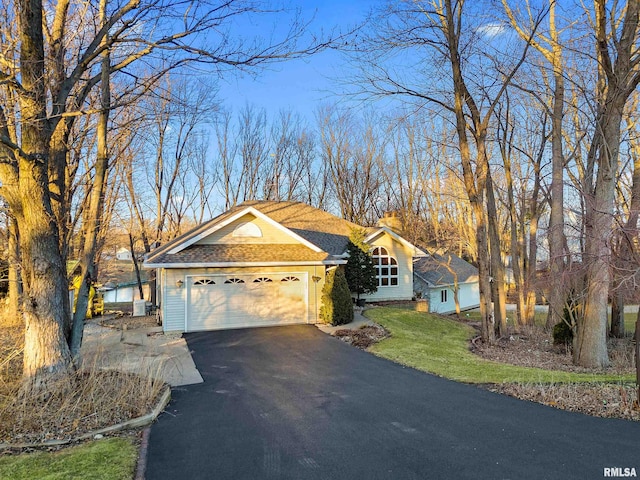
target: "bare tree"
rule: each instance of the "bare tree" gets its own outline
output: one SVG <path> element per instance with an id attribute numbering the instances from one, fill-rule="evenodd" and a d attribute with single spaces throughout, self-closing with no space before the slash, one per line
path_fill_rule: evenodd
<path id="1" fill-rule="evenodd" d="M 506 0 L 502 0 L 506 12 L 511 24 L 522 38 L 530 43 L 552 67 L 553 84 L 551 96 L 551 106 L 548 107 L 551 125 L 552 175 L 550 194 L 551 210 L 549 224 L 549 248 L 550 260 L 549 311 L 546 325 L 549 329 L 561 321 L 567 293 L 562 281 L 566 257 L 564 231 L 564 182 L 563 177 L 565 161 L 563 150 L 563 121 L 565 106 L 565 76 L 562 45 L 559 40 L 561 32 L 556 23 L 556 0 L 548 0 L 549 24 L 547 32 L 543 32 L 538 26 L 539 21 L 531 15 L 531 6 L 527 0 L 524 10 L 527 12 L 527 20 L 518 19 Z"/>
<path id="2" fill-rule="evenodd" d="M 612 250 L 613 255 L 612 268 L 611 309 L 612 309 L 610 331 L 611 336 L 621 338 L 625 336 L 624 310 L 627 293 L 635 290 L 637 280 L 639 243 L 638 232 L 638 219 L 640 215 L 640 141 L 637 120 L 639 95 L 636 91 L 628 113 L 625 120 L 628 134 L 628 148 L 630 160 L 630 184 L 626 187 L 627 192 L 620 192 L 621 199 L 618 203 L 620 212 L 616 219 L 616 225 Z M 617 182 L 619 191 L 625 182 L 621 179 Z"/>
<path id="3" fill-rule="evenodd" d="M 335 107 L 324 106 L 317 113 L 317 118 L 321 141 L 321 157 L 330 175 L 333 189 L 343 218 L 349 221 L 360 224 L 373 224 L 381 215 L 378 205 L 380 190 L 380 176 L 384 162 L 385 138 L 377 133 L 372 122 L 365 120 L 363 125 L 351 114 L 345 110 L 339 110 Z"/>
<path id="4" fill-rule="evenodd" d="M 66 164 L 68 139 L 74 119 L 87 113 L 85 100 L 101 79 L 99 64 L 105 51 L 111 49 L 110 75 L 133 69 L 143 57 L 155 69 L 150 82 L 139 83 L 140 75 L 130 76 L 129 90 L 122 98 L 130 98 L 131 92 L 146 91 L 166 70 L 194 61 L 210 65 L 219 72 L 224 68 L 250 68 L 269 61 L 310 54 L 327 45 L 313 38 L 301 48 L 297 43 L 304 35 L 306 25 L 296 19 L 283 39 L 266 45 L 257 41 L 235 41 L 226 33 L 226 26 L 240 15 L 261 14 L 255 5 L 238 0 L 211 5 L 197 0 L 186 5 L 151 1 L 132 1 L 107 5 L 105 21 L 98 25 L 88 21 L 96 14 L 94 5 L 84 4 L 84 9 L 77 8 L 67 0 L 58 2 L 52 12 L 47 12 L 41 0 L 16 0 L 9 3 L 7 21 L 17 17 L 17 36 L 2 37 L 2 53 L 5 57 L 0 68 L 0 80 L 12 93 L 6 97 L 16 102 L 2 105 L 0 116 L 0 140 L 4 162 L 0 166 L 1 193 L 16 219 L 20 235 L 23 277 L 25 289 L 23 312 L 26 324 L 24 364 L 24 375 L 34 387 L 46 386 L 50 380 L 67 374 L 72 368 L 68 339 L 69 310 L 64 252 L 61 244 L 66 226 Z M 19 124 L 20 138 L 11 135 L 11 126 Z M 72 36 L 75 42 L 74 55 L 66 51 Z M 162 63 L 152 60 L 152 55 L 162 56 Z M 119 99 L 114 99 L 112 108 L 119 106 Z"/>
<path id="5" fill-rule="evenodd" d="M 509 213 L 511 266 L 516 293 L 517 322 L 522 325 L 533 325 L 536 301 L 537 241 L 538 220 L 544 208 L 541 200 L 542 162 L 548 137 L 546 111 L 538 112 L 529 109 L 522 120 L 524 124 L 520 126 L 512 113 L 510 96 L 506 95 L 503 103 L 497 113 L 499 121 L 497 139 L 504 168 L 506 183 L 506 207 Z M 523 173 L 523 163 L 527 171 Z M 536 116 L 539 112 L 540 122 Z"/>
<path id="6" fill-rule="evenodd" d="M 491 297 L 489 236 L 486 197 L 489 174 L 489 154 L 487 136 L 494 111 L 503 94 L 525 59 L 529 44 L 528 40 L 519 59 L 503 74 L 501 67 L 495 77 L 487 77 L 486 65 L 479 59 L 484 75 L 479 68 L 471 74 L 474 65 L 472 61 L 463 61 L 463 55 L 468 51 L 473 52 L 471 45 L 482 43 L 481 29 L 466 22 L 470 18 L 464 14 L 465 8 L 472 8 L 463 1 L 441 1 L 394 4 L 383 10 L 372 34 L 356 47 L 355 56 L 361 67 L 361 78 L 366 86 L 361 93 L 376 96 L 401 96 L 420 104 L 429 103 L 453 114 L 456 129 L 458 153 L 462 168 L 465 187 L 474 215 L 478 253 L 480 304 L 482 320 L 482 339 L 491 344 L 495 340 L 495 325 Z M 424 58 L 436 54 L 447 63 L 439 63 L 438 76 L 431 71 L 431 78 L 441 78 L 446 73 L 449 82 L 441 96 L 436 95 L 442 84 L 434 81 L 431 89 L 408 74 L 396 73 L 396 65 L 389 65 L 388 56 L 401 51 L 417 52 Z M 503 315 L 502 298 L 496 298 L 498 315 Z M 464 41 L 465 33 L 471 35 L 472 41 Z M 492 59 L 492 64 L 498 64 L 500 60 Z M 443 65 L 447 65 L 449 71 L 445 73 Z M 494 258 L 495 265 L 502 260 Z M 482 78 L 486 79 L 486 85 L 482 85 Z M 478 83 L 479 88 L 469 87 Z M 466 54 L 469 60 L 473 54 Z M 498 323 L 504 323 L 499 317 Z"/>
<path id="7" fill-rule="evenodd" d="M 640 81 L 640 56 L 637 48 L 640 14 L 640 1 L 632 0 L 617 9 L 616 3 L 608 10 L 606 0 L 596 0 L 594 4 L 595 14 L 594 27 L 599 71 L 595 128 L 588 155 L 595 159 L 597 167 L 593 192 L 586 192 L 586 239 L 584 259 L 586 266 L 586 295 L 583 315 L 577 323 L 577 337 L 574 347 L 574 360 L 576 364 L 588 367 L 603 367 L 609 364 L 606 340 L 608 300 L 610 277 L 611 235 L 621 136 L 623 113 L 628 100 Z"/>

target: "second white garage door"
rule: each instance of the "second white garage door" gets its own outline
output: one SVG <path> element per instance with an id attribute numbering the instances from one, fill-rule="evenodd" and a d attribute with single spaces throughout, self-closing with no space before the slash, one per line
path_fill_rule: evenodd
<path id="1" fill-rule="evenodd" d="M 307 288 L 307 273 L 262 273 L 247 275 L 211 275 L 187 277 L 187 314 L 186 331 L 195 331 L 305 323 L 308 319 Z"/>

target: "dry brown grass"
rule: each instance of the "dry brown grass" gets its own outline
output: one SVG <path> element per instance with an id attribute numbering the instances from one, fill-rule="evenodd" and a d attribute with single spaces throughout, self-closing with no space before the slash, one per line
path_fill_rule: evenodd
<path id="1" fill-rule="evenodd" d="M 152 371 L 149 377 L 113 370 L 104 370 L 98 357 L 92 363 L 84 366 L 72 376 L 60 381 L 45 391 L 36 394 L 23 387 L 21 380 L 24 330 L 23 325 L 10 325 L 0 315 L 0 443 L 39 443 L 51 440 L 66 440 L 88 432 L 126 421 L 146 414 L 154 407 L 166 385 L 158 371 Z M 164 367 L 158 364 L 154 369 L 159 370 Z"/>
<path id="2" fill-rule="evenodd" d="M 20 318 L 11 318 L 6 313 L 6 308 L 3 304 L 0 308 L 0 402 L 4 391 L 13 389 L 19 382 L 22 374 L 22 356 L 24 345 L 24 325 Z"/>

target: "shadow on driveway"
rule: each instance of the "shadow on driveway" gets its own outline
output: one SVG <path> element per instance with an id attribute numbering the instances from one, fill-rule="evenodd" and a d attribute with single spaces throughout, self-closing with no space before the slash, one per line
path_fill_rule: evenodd
<path id="1" fill-rule="evenodd" d="M 205 383 L 174 389 L 172 401 L 151 430 L 147 468 L 147 479 L 438 479 L 601 479 L 608 467 L 634 467 L 640 474 L 640 425 L 629 421 L 593 418 L 495 394 L 470 385 L 460 384 L 407 368 L 348 346 L 308 325 L 196 333 L 184 335 Z"/>

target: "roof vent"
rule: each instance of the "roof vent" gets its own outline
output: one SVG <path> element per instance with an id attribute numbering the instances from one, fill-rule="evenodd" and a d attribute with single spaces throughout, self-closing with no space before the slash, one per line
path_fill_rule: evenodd
<path id="1" fill-rule="evenodd" d="M 233 231 L 232 235 L 233 237 L 254 238 L 258 238 L 262 237 L 262 232 L 260 228 L 256 224 L 249 222 L 245 222 L 237 226 Z"/>

